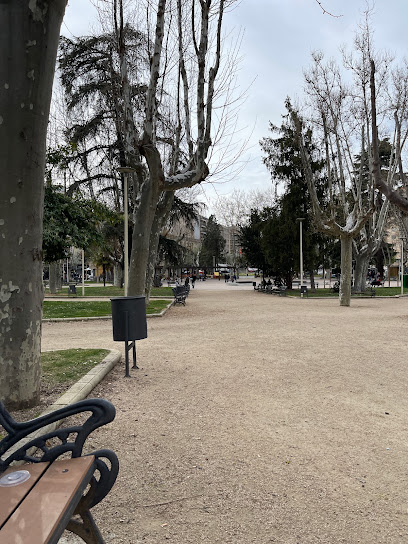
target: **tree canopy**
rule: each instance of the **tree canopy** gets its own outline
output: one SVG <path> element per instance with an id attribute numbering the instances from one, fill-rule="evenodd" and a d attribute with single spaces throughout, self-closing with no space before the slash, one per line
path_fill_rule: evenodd
<path id="1" fill-rule="evenodd" d="M 92 200 L 88 200 L 78 196 L 71 197 L 66 194 L 57 186 L 49 186 L 45 188 L 43 228 L 43 253 L 44 261 L 48 263 L 54 262 L 67 256 L 69 249 L 73 246 L 84 249 L 102 242 L 102 233 L 99 224 L 108 220 L 113 213 L 102 204 Z"/>

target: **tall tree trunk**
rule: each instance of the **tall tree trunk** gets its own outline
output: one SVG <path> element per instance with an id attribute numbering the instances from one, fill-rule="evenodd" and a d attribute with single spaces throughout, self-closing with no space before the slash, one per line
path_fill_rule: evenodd
<path id="1" fill-rule="evenodd" d="M 355 256 L 356 266 L 355 264 L 354 279 L 354 291 L 361 292 L 365 291 L 366 285 L 366 279 L 368 267 L 369 259 L 369 255 L 368 251 L 359 253 Z"/>
<path id="2" fill-rule="evenodd" d="M 53 262 L 49 264 L 49 288 L 50 294 L 56 294 L 57 292 L 57 283 L 58 269 L 59 265 L 57 262 Z"/>
<path id="3" fill-rule="evenodd" d="M 341 245 L 341 273 L 339 297 L 340 302 L 340 306 L 350 306 L 351 294 L 352 263 L 352 236 L 344 234 L 340 237 Z"/>
<path id="4" fill-rule="evenodd" d="M 376 258 L 377 266 L 378 274 L 379 272 L 381 278 L 384 279 L 384 256 L 382 248 L 380 248 L 376 253 Z"/>
<path id="5" fill-rule="evenodd" d="M 310 278 L 311 286 L 311 290 L 315 290 L 315 278 L 314 271 L 310 271 Z"/>
<path id="6" fill-rule="evenodd" d="M 122 287 L 123 285 L 123 268 L 120 263 L 115 263 L 114 266 L 114 276 L 113 283 L 115 287 Z"/>
<path id="7" fill-rule="evenodd" d="M 156 211 L 150 235 L 149 251 L 149 255 L 146 274 L 146 285 L 145 289 L 146 299 L 146 305 L 149 302 L 150 292 L 153 282 L 157 260 L 157 256 L 159 243 L 159 239 L 161 231 L 166 221 L 174 200 L 174 192 L 164 192 L 161 197 L 161 202 Z"/>
<path id="8" fill-rule="evenodd" d="M 0 2 L 0 71 L 2 78 L 0 89 L 0 199 L 0 281 L 0 397 L 9 409 L 27 407 L 35 404 L 39 397 L 42 305 L 43 294 L 42 277 L 42 232 L 44 175 L 47 126 L 60 28 L 67 0 L 7 0 Z"/>
<path id="9" fill-rule="evenodd" d="M 290 290 L 292 289 L 292 273 L 288 274 L 287 275 L 285 278 L 285 284 L 287 289 Z"/>
<path id="10" fill-rule="evenodd" d="M 160 192 L 157 187 L 157 183 L 153 184 L 149 178 L 142 186 L 139 191 L 137 205 L 134 210 L 133 215 L 133 224 L 132 247 L 129 268 L 129 277 L 128 294 L 134 296 L 141 295 L 145 295 L 147 269 L 149 260 L 150 234 L 152 231 L 157 206 L 159 202 Z"/>
<path id="11" fill-rule="evenodd" d="M 63 266 L 62 261 L 59 261 L 55 264 L 57 264 L 56 270 L 57 274 L 56 277 L 56 281 L 57 291 L 63 290 L 62 289 L 62 284 Z"/>
<path id="12" fill-rule="evenodd" d="M 150 238 L 150 244 L 148 261 L 146 273 L 146 282 L 145 289 L 146 305 L 148 305 L 150 298 L 150 292 L 153 285 L 153 281 L 155 272 L 155 267 L 157 259 L 157 252 L 159 241 L 160 233 L 160 229 L 156 228 L 155 222 L 157 224 L 156 217 L 155 219 Z"/>

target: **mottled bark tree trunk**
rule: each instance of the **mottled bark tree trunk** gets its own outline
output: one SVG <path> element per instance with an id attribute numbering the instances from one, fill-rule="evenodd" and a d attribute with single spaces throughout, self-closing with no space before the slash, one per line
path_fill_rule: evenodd
<path id="1" fill-rule="evenodd" d="M 151 182 L 146 182 L 140 190 L 138 197 L 138 202 L 133 214 L 133 221 L 132 248 L 129 266 L 129 277 L 128 294 L 134 296 L 141 295 L 145 295 L 146 280 L 147 268 L 149 259 L 150 236 L 152 231 L 156 210 L 159 200 L 159 196 L 157 188 Z"/>
<path id="2" fill-rule="evenodd" d="M 0 397 L 8 408 L 21 408 L 34 405 L 39 399 L 42 305 L 43 294 L 42 277 L 42 220 L 46 135 L 52 87 L 60 28 L 67 0 L 2 0 L 0 4 L 0 70 L 2 82 L 0 86 L 0 196 L 0 326 Z"/>
<path id="3" fill-rule="evenodd" d="M 56 281 L 57 291 L 58 291 L 62 290 L 62 286 L 63 268 L 62 261 L 58 261 L 56 264 Z"/>
<path id="4" fill-rule="evenodd" d="M 350 235 L 343 235 L 340 237 L 341 247 L 341 273 L 339 297 L 340 302 L 340 306 L 350 306 L 351 292 L 351 288 L 352 256 L 352 247 L 353 237 Z"/>
<path id="5" fill-rule="evenodd" d="M 356 262 L 354 274 L 354 291 L 361 292 L 365 291 L 366 287 L 366 279 L 369 261 L 369 257 L 368 252 L 364 252 L 357 255 L 355 259 Z"/>
<path id="6" fill-rule="evenodd" d="M 49 288 L 50 294 L 56 294 L 57 292 L 57 282 L 58 268 L 58 264 L 57 262 L 53 262 L 49 264 Z"/>
<path id="7" fill-rule="evenodd" d="M 174 192 L 168 192 L 163 194 L 162 195 L 160 205 L 156 211 L 150 235 L 149 250 L 146 278 L 145 295 L 146 293 L 146 304 L 149 303 L 150 292 L 153 282 L 157 260 L 159 242 L 160 234 L 165 223 L 174 201 Z"/>
<path id="8" fill-rule="evenodd" d="M 123 285 L 123 270 L 122 266 L 118 263 L 114 263 L 114 279 L 113 283 L 115 287 L 122 287 Z"/>

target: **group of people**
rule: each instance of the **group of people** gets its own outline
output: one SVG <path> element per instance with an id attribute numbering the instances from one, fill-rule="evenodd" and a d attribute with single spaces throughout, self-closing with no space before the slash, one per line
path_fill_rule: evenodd
<path id="1" fill-rule="evenodd" d="M 194 272 L 191 276 L 191 277 L 187 275 L 184 282 L 185 286 L 188 286 L 190 283 L 190 279 L 191 281 L 192 288 L 196 287 L 195 286 L 195 283 L 197 279 L 197 277 L 195 273 Z"/>
<path id="2" fill-rule="evenodd" d="M 370 282 L 371 286 L 380 286 L 382 283 L 382 278 L 380 272 L 373 270 L 369 270 L 368 274 L 367 274 L 369 282 Z"/>

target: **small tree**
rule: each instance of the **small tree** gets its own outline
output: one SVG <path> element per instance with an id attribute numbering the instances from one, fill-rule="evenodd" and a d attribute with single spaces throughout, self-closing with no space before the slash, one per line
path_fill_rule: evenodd
<path id="1" fill-rule="evenodd" d="M 78 197 L 73 198 L 62 192 L 60 188 L 51 186 L 45 188 L 43 242 L 44 262 L 53 263 L 68 256 L 71 246 L 83 249 L 99 247 L 106 249 L 102 235 L 102 225 L 113 214 L 105 206 L 95 201 L 88 200 Z M 52 289 L 50 276 L 50 291 L 55 293 L 55 285 Z"/>

